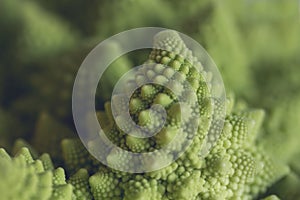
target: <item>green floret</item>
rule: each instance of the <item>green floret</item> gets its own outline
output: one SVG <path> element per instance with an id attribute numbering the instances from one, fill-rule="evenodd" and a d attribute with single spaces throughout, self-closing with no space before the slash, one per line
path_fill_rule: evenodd
<path id="1" fill-rule="evenodd" d="M 45 170 L 54 170 L 54 166 L 52 162 L 52 160 L 49 154 L 46 153 L 42 154 L 39 158 L 39 160 L 41 160 L 43 164 L 43 166 Z"/>
<path id="2" fill-rule="evenodd" d="M 300 155 L 299 146 L 300 130 L 299 59 L 300 43 L 299 2 L 295 0 L 276 1 L 204 0 L 114 0 L 106 1 L 92 0 L 88 5 L 85 1 L 59 0 L 0 0 L 0 148 L 0 165 L 0 199 L 9 200 L 98 200 L 259 200 L 300 199 Z M 203 44 L 218 66 L 227 89 L 233 89 L 239 98 L 244 98 L 254 106 L 262 106 L 266 110 L 250 109 L 244 101 L 234 101 L 233 94 L 229 93 L 225 108 L 221 99 L 213 98 L 214 74 L 205 68 L 206 59 L 200 61 L 184 42 L 180 35 L 173 31 L 162 31 L 154 37 L 154 47 L 146 59 L 141 56 L 146 51 L 130 53 L 115 60 L 104 73 L 99 82 L 95 98 L 98 121 L 101 125 L 100 137 L 106 136 L 112 143 L 120 148 L 107 148 L 99 145 L 94 137 L 87 136 L 90 140 L 84 146 L 69 128 L 73 127 L 71 112 L 72 89 L 78 68 L 83 59 L 98 41 L 126 29 L 141 26 L 169 27 L 188 34 Z M 140 65 L 144 61 L 136 76 L 122 85 L 126 92 L 134 88 L 133 95 L 124 101 L 123 95 L 111 95 L 115 83 L 132 67 Z M 138 173 L 118 171 L 102 164 L 93 157 L 100 154 L 111 167 L 138 170 L 142 164 L 148 169 Z M 111 56 L 123 51 L 123 47 L 116 42 L 107 43 L 105 54 Z M 120 149 L 142 155 L 138 164 Z M 150 158 L 143 155 L 163 149 L 174 152 L 166 155 L 156 154 Z M 147 138 L 136 137 L 140 132 L 135 126 L 155 134 Z M 129 116 L 123 113 L 129 99 Z M 104 103 L 110 99 L 117 100 L 117 106 L 110 102 Z M 111 104 L 116 110 L 116 117 L 112 113 Z M 180 143 L 187 137 L 191 143 Z M 149 80 L 157 83 L 139 84 Z M 221 120 L 222 125 L 224 116 L 224 127 L 215 122 Z M 87 89 L 86 85 L 80 85 L 83 90 Z M 94 151 L 92 156 L 86 148 Z M 90 127 L 88 118 L 85 126 Z M 194 131 L 195 124 L 201 125 Z M 170 164 L 159 169 L 166 162 Z M 185 81 L 192 87 L 187 88 Z M 131 117 L 133 123 L 127 123 Z"/>
<path id="3" fill-rule="evenodd" d="M 65 172 L 63 168 L 58 168 L 54 170 L 53 173 L 53 183 L 56 185 L 62 185 L 66 184 L 65 176 Z"/>
<path id="4" fill-rule="evenodd" d="M 128 181 L 129 182 L 123 185 L 125 192 L 124 196 L 124 200 L 157 200 L 162 199 L 164 188 L 160 185 L 159 184 L 157 180 L 153 179 L 146 178 L 140 175 L 137 175 L 132 179 Z"/>
<path id="5" fill-rule="evenodd" d="M 62 200 L 72 200 L 72 185 L 66 184 L 64 170 L 60 168 L 54 171 L 43 168 L 49 164 L 43 163 L 43 160 L 34 160 L 31 155 L 27 148 L 21 148 L 15 157 L 11 158 L 2 148 L 1 151 L 0 162 L 1 168 L 0 175 L 1 173 L 2 180 L 0 184 L 1 198 L 6 199 L 25 199 L 23 200 L 29 199 Z"/>
<path id="6" fill-rule="evenodd" d="M 206 78 L 209 82 L 209 75 L 203 69 L 200 62 L 195 58 L 190 50 L 189 51 L 177 33 L 165 31 L 156 35 L 154 39 L 154 48 L 145 64 L 133 80 L 127 83 L 129 87 L 135 87 L 133 86 L 140 83 L 147 77 L 156 83 L 167 84 L 168 88 L 165 88 L 157 84 L 146 84 L 135 91 L 130 100 L 130 113 L 135 123 L 150 131 L 155 130 L 160 126 L 160 121 L 163 121 L 163 116 L 154 110 L 149 108 L 154 104 L 158 104 L 164 107 L 167 113 L 167 117 L 165 127 L 155 137 L 149 138 L 141 138 L 135 139 L 131 136 L 126 136 L 122 130 L 128 132 L 132 131 L 132 125 L 127 122 L 127 116 L 123 116 L 119 110 L 115 119 L 118 126 L 112 125 L 111 129 L 104 132 L 110 140 L 122 148 L 128 149 L 134 152 L 141 152 L 152 151 L 161 147 L 169 143 L 173 138 L 173 136 L 181 125 L 194 117 L 195 123 L 198 119 L 203 122 L 199 135 L 203 134 L 201 138 L 203 142 L 210 123 L 209 117 L 212 111 L 208 106 L 213 103 L 208 100 L 209 93 L 208 86 L 205 82 Z M 198 97 L 194 101 L 208 105 L 200 108 L 200 113 L 194 108 L 192 94 L 191 95 L 184 84 L 184 80 L 188 82 Z M 120 105 L 125 105 L 121 96 L 113 96 L 113 100 Z M 178 101 L 178 93 L 187 103 L 183 105 L 179 105 Z M 110 111 L 106 107 L 106 111 L 109 117 Z M 168 51 L 159 49 L 165 47 Z M 200 76 L 197 70 L 200 70 Z M 184 109 L 180 108 L 185 105 Z M 167 67 L 163 64 L 171 66 Z"/>
<path id="7" fill-rule="evenodd" d="M 86 169 L 80 169 L 73 175 L 72 175 L 68 181 L 74 188 L 74 198 L 72 199 L 81 200 L 88 200 L 92 199 L 92 197 L 89 184 L 89 175 Z"/>
<path id="8" fill-rule="evenodd" d="M 187 49 L 179 36 L 173 32 L 161 32 L 155 38 L 154 49 L 150 54 L 148 63 L 155 64 L 151 67 L 145 65 L 138 75 L 134 79 L 137 83 L 142 80 L 144 76 L 151 77 L 161 83 L 168 84 L 169 78 L 175 74 L 161 64 L 167 64 L 174 70 L 180 73 L 184 77 L 176 76 L 178 82 L 186 80 L 193 86 L 193 90 L 197 93 L 197 102 L 201 104 L 200 114 L 194 111 L 188 102 L 182 113 L 175 94 L 169 90 L 155 84 L 147 84 L 136 90 L 130 100 L 130 114 L 135 123 L 151 129 L 156 128 L 158 117 L 153 115 L 153 110 L 148 109 L 155 103 L 163 106 L 167 112 L 167 123 L 153 138 L 137 138 L 131 135 L 126 135 L 121 129 L 132 130 L 131 124 L 124 123 L 124 116 L 117 110 L 118 115 L 116 121 L 111 122 L 112 118 L 110 105 L 106 103 L 105 113 L 99 113 L 100 124 L 105 124 L 104 129 L 108 138 L 121 148 L 135 152 L 145 152 L 157 149 L 170 143 L 176 134 L 176 130 L 187 119 L 181 119 L 181 114 L 193 123 L 194 118 L 202 122 L 191 144 L 183 154 L 170 165 L 158 170 L 136 175 L 118 172 L 107 167 L 101 167 L 96 175 L 90 179 L 94 196 L 105 198 L 128 199 L 233 199 L 251 199 L 256 197 L 288 172 L 288 168 L 274 161 L 275 157 L 271 157 L 263 151 L 261 142 L 256 140 L 264 115 L 262 110 L 249 110 L 244 104 L 240 103 L 234 109 L 232 96 L 227 100 L 226 118 L 221 134 L 211 150 L 203 155 L 203 145 L 214 140 L 205 140 L 211 125 L 212 116 L 221 116 L 222 108 L 218 100 L 212 101 L 208 98 L 210 89 L 209 82 L 205 84 L 205 80 L 210 80 L 210 75 L 201 68 L 201 63 L 194 58 L 192 52 Z M 122 152 L 113 148 L 107 156 L 108 163 L 116 167 L 120 167 L 120 160 L 123 167 L 130 167 L 132 163 L 128 159 Z M 141 161 L 150 168 L 157 166 L 173 157 L 166 155 L 160 159 L 156 158 Z M 184 93 L 184 89 L 174 83 L 172 89 L 179 93 Z M 121 105 L 125 105 L 121 97 L 117 96 L 115 100 Z M 178 144 L 174 143 L 170 148 L 178 149 L 183 148 Z M 194 66 L 200 67 L 200 75 L 194 71 Z M 181 53 L 192 61 L 192 64 L 178 54 Z M 161 47 L 165 47 L 168 51 L 156 49 Z M 213 111 L 212 103 L 218 108 Z M 129 85 L 135 84 L 132 80 Z M 116 126 L 117 121 L 121 127 Z M 184 131 L 183 136 L 188 133 Z M 118 194 L 113 192 L 118 190 Z M 104 180 L 108 181 L 105 185 Z"/>
<path id="9" fill-rule="evenodd" d="M 216 199 L 219 195 L 226 198 L 242 198 L 250 199 L 254 196 L 265 191 L 271 184 L 275 182 L 281 177 L 285 175 L 288 171 L 287 167 L 281 165 L 273 161 L 276 157 L 272 158 L 259 147 L 254 139 L 257 135 L 258 127 L 261 123 L 263 115 L 263 111 L 256 110 L 252 111 L 245 111 L 239 114 L 232 114 L 226 118 L 226 121 L 221 135 L 217 143 L 213 148 L 208 156 L 205 158 L 207 171 L 204 171 L 204 175 L 208 176 L 206 184 L 210 191 L 211 196 L 215 196 Z M 209 198 L 209 194 L 206 192 L 202 198 Z M 215 185 L 210 185 L 210 180 L 214 180 L 211 184 Z"/>
<path id="10" fill-rule="evenodd" d="M 107 163 L 114 168 L 120 169 L 118 168 L 124 168 L 126 170 L 131 169 L 129 168 L 135 167 L 133 162 L 130 162 L 130 161 L 127 156 L 124 152 L 116 148 L 113 148 L 109 153 L 107 157 L 106 158 Z"/>
<path id="11" fill-rule="evenodd" d="M 172 181 L 167 185 L 167 190 L 168 194 L 167 195 L 168 199 L 188 200 L 192 200 L 197 199 L 198 194 L 203 191 L 205 190 L 203 186 L 204 184 L 204 180 L 201 176 L 201 174 L 200 170 L 189 171 L 185 171 L 181 173 L 179 167 L 179 169 L 178 177 Z"/>
<path id="12" fill-rule="evenodd" d="M 116 176 L 113 172 L 97 172 L 97 173 L 90 177 L 89 182 L 91 189 L 91 191 L 95 200 L 119 200 L 121 196 L 121 191 L 119 185 L 119 181 Z"/>
<path id="13" fill-rule="evenodd" d="M 141 152 L 145 150 L 145 149 L 149 149 L 150 145 L 148 141 L 147 143 L 147 140 L 131 136 L 132 135 L 127 135 L 126 138 L 126 144 L 131 151 L 134 152 Z"/>
<path id="14" fill-rule="evenodd" d="M 19 138 L 20 139 L 17 139 L 14 143 L 12 150 L 12 154 L 14 155 L 18 153 L 20 150 L 21 149 L 24 147 L 26 147 L 30 152 L 33 158 L 37 158 L 38 156 L 38 154 L 34 148 L 28 143 L 24 140 Z"/>
<path id="15" fill-rule="evenodd" d="M 177 162 L 173 162 L 175 163 L 171 163 L 170 165 L 159 170 L 154 171 L 146 173 L 145 176 L 148 176 L 157 180 L 163 180 L 168 182 L 172 182 L 175 175 L 175 171 L 178 167 L 178 166 Z"/>
<path id="16" fill-rule="evenodd" d="M 64 139 L 62 142 L 62 153 L 64 158 L 65 166 L 69 173 L 72 174 L 82 168 L 85 168 L 92 172 L 96 171 L 99 165 L 100 165 L 98 161 L 90 155 L 79 139 Z"/>

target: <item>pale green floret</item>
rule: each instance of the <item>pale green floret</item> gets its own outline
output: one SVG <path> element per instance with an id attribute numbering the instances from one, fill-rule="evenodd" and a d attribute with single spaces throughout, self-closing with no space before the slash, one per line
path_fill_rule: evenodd
<path id="1" fill-rule="evenodd" d="M 121 191 L 118 187 L 119 183 L 119 181 L 112 172 L 107 173 L 105 172 L 99 172 L 90 177 L 89 182 L 91 189 L 91 191 L 95 200 L 118 200 L 120 199 Z"/>
<path id="2" fill-rule="evenodd" d="M 73 175 L 72 175 L 68 181 L 74 188 L 74 197 L 72 197 L 76 200 L 88 200 L 92 199 L 92 196 L 90 191 L 89 182 L 89 175 L 86 169 L 80 169 Z"/>
<path id="3" fill-rule="evenodd" d="M 208 99 L 210 86 L 205 80 L 211 80 L 210 73 L 206 73 L 200 70 L 200 75 L 192 66 L 199 66 L 189 50 L 184 50 L 184 45 L 176 34 L 168 32 L 159 34 L 156 38 L 156 47 L 165 47 L 172 52 L 162 51 L 157 49 L 152 51 L 150 58 L 153 62 L 166 64 L 167 63 L 174 69 L 183 74 L 192 86 L 197 92 L 197 100 L 200 105 L 200 127 L 193 142 L 186 152 L 176 161 L 176 163 L 154 172 L 144 174 L 161 181 L 161 186 L 166 186 L 167 189 L 162 198 L 171 199 L 250 199 L 256 197 L 259 193 L 265 192 L 266 188 L 283 176 L 288 171 L 286 167 L 278 165 L 264 152 L 257 145 L 256 138 L 264 116 L 264 112 L 260 110 L 241 110 L 233 114 L 233 97 L 228 100 L 227 116 L 222 133 L 213 148 L 205 158 L 202 158 L 200 153 L 209 127 L 212 114 L 212 102 Z M 154 138 L 157 147 L 167 144 L 172 140 L 176 127 L 186 120 L 190 120 L 194 110 L 188 106 L 181 111 L 174 94 L 167 90 L 157 87 L 158 92 L 151 92 L 151 95 L 143 95 L 146 108 L 151 106 L 151 102 L 162 104 L 167 109 L 168 119 L 168 126 L 158 133 Z M 189 61 L 193 61 L 192 65 L 188 62 L 184 60 L 182 56 L 176 56 L 176 53 L 181 53 L 189 59 Z M 160 95 L 165 93 L 164 98 L 169 96 L 172 101 L 168 100 L 159 101 Z M 161 74 L 163 70 L 160 65 L 156 65 L 154 70 Z M 221 106 L 214 115 L 221 116 Z M 216 106 L 220 106 L 218 100 L 213 102 Z M 173 74 L 168 72 L 166 77 L 170 78 Z M 167 36 L 172 38 L 161 41 L 159 41 Z M 134 98 L 138 98 L 138 92 Z M 180 89 L 176 90 L 180 93 Z"/>
<path id="4" fill-rule="evenodd" d="M 155 48 L 151 53 L 146 63 L 157 64 L 150 67 L 145 65 L 135 79 L 136 83 L 130 81 L 133 85 L 143 81 L 143 72 L 149 78 L 168 85 L 172 84 L 177 93 L 183 96 L 191 97 L 191 95 L 171 82 L 175 80 L 182 83 L 186 80 L 190 83 L 196 93 L 196 101 L 201 105 L 198 112 L 193 106 L 194 100 L 179 104 L 177 96 L 170 90 L 155 84 L 148 84 L 135 91 L 130 101 L 130 113 L 133 121 L 139 125 L 151 129 L 155 128 L 160 121 L 156 112 L 150 109 L 153 105 L 158 104 L 164 107 L 167 115 L 166 124 L 154 137 L 145 139 L 137 138 L 132 135 L 127 135 L 115 127 L 115 121 L 105 133 L 119 147 L 136 152 L 146 152 L 158 149 L 171 143 L 176 135 L 180 133 L 183 138 L 189 135 L 188 130 L 199 121 L 200 125 L 191 144 L 187 149 L 176 161 L 172 163 L 173 155 L 154 157 L 141 162 L 152 169 L 170 160 L 170 165 L 158 170 L 137 175 L 118 172 L 105 167 L 100 168 L 97 174 L 89 180 L 92 185 L 92 193 L 95 198 L 130 199 L 162 199 L 166 200 L 177 199 L 181 200 L 206 199 L 252 199 L 256 197 L 287 172 L 287 168 L 276 163 L 258 146 L 256 139 L 265 113 L 260 110 L 247 110 L 242 107 L 234 108 L 234 101 L 231 95 L 227 102 L 226 118 L 222 132 L 219 138 L 210 137 L 206 140 L 207 134 L 211 124 L 212 116 L 222 117 L 222 106 L 218 99 L 210 100 L 210 83 L 204 80 L 211 80 L 211 72 L 203 72 L 202 66 L 188 49 L 176 33 L 167 31 L 158 34 L 155 38 Z M 119 167 L 132 167 L 127 155 L 114 148 L 109 154 L 107 158 L 109 164 Z M 176 142 L 167 148 L 179 150 L 183 147 Z M 204 145 L 213 145 L 212 149 L 201 155 Z M 106 107 L 106 116 L 111 116 L 111 111 Z M 181 133 L 178 128 L 184 124 L 184 129 Z M 173 70 L 165 66 L 160 64 L 168 64 Z M 173 72 L 174 70 L 183 76 L 178 76 Z M 158 48 L 165 48 L 168 50 L 162 50 Z M 200 66 L 196 71 L 195 66 Z"/>
<path id="5" fill-rule="evenodd" d="M 141 87 L 141 97 L 143 100 L 147 100 L 153 98 L 156 93 L 157 93 L 157 89 L 154 86 L 150 85 L 145 85 Z"/>
<path id="6" fill-rule="evenodd" d="M 127 154 L 126 154 L 122 151 L 116 148 L 115 148 L 111 150 L 106 159 L 107 162 L 109 166 L 113 167 L 111 168 L 124 169 L 129 169 L 130 167 L 134 167 L 133 164 L 135 164 L 131 162 L 129 158 L 128 160 Z"/>
<path id="7" fill-rule="evenodd" d="M 141 100 L 138 98 L 133 98 L 130 100 L 129 109 L 130 107 L 130 112 L 134 114 L 142 110 L 143 108 L 144 110 L 144 106 L 142 100 Z"/>
<path id="8" fill-rule="evenodd" d="M 124 196 L 124 200 L 158 200 L 162 199 L 162 198 L 165 188 L 159 185 L 157 181 L 158 180 L 146 178 L 140 175 L 136 175 L 133 180 L 129 180 L 124 186 L 125 193 Z"/>
<path id="9" fill-rule="evenodd" d="M 160 131 L 160 132 L 155 135 L 156 142 L 158 145 L 163 146 L 170 143 L 172 140 L 176 135 L 178 131 L 176 128 L 172 127 L 166 127 L 164 128 Z"/>
<path id="10" fill-rule="evenodd" d="M 178 177 L 174 181 L 167 185 L 167 190 L 169 193 L 168 198 L 173 200 L 192 200 L 197 199 L 198 194 L 206 189 L 203 187 L 204 181 L 202 177 L 201 179 L 201 173 L 199 170 L 195 170 L 190 172 L 186 171 L 181 174 L 178 174 Z"/>
<path id="11" fill-rule="evenodd" d="M 10 156 L 9 155 L 5 150 L 6 149 L 0 148 L 0 158 L 4 160 L 11 160 Z"/>
<path id="12" fill-rule="evenodd" d="M 159 104 L 165 107 L 168 107 L 173 101 L 167 94 L 161 93 L 159 94 L 158 94 L 154 100 L 154 103 Z"/>
<path id="13" fill-rule="evenodd" d="M 140 112 L 139 115 L 138 122 L 140 126 L 145 126 L 151 123 L 152 119 L 150 110 L 144 110 Z"/>
<path id="14" fill-rule="evenodd" d="M 72 189 L 73 189 L 71 185 L 69 184 L 65 184 L 67 185 L 59 185 L 55 187 L 52 195 L 50 199 L 51 200 L 65 200 L 69 199 L 71 200 L 73 195 L 72 193 Z"/>
<path id="15" fill-rule="evenodd" d="M 56 185 L 62 185 L 66 184 L 65 173 L 64 169 L 62 168 L 58 168 L 54 170 L 53 173 L 53 183 Z"/>
<path id="16" fill-rule="evenodd" d="M 178 168 L 178 164 L 175 162 L 174 162 L 169 165 L 168 166 L 158 170 L 146 173 L 145 175 L 155 179 L 158 180 L 165 180 L 170 183 L 171 182 L 173 182 L 177 177 L 175 173 L 173 172 Z"/>
<path id="17" fill-rule="evenodd" d="M 99 166 L 99 162 L 89 154 L 86 148 L 84 147 L 79 139 L 64 139 L 61 144 L 62 148 L 63 157 L 64 159 L 65 165 L 67 169 L 70 173 L 74 173 L 80 169 L 81 168 L 85 168 L 92 172 L 97 170 L 97 166 Z"/>
<path id="18" fill-rule="evenodd" d="M 209 173 L 214 174 L 220 176 L 222 176 L 230 174 L 232 169 L 232 165 L 229 159 L 230 157 L 227 155 L 222 155 L 214 154 L 208 156 L 206 162 L 207 168 L 209 172 Z"/>
<path id="19" fill-rule="evenodd" d="M 24 158 L 28 164 L 30 164 L 34 162 L 34 161 L 30 152 L 29 149 L 28 149 L 24 147 L 25 148 L 21 148 L 16 154 L 16 156 L 19 156 Z"/>
<path id="20" fill-rule="evenodd" d="M 142 152 L 147 149 L 149 149 L 150 145 L 148 140 L 143 138 L 139 138 L 129 135 L 127 135 L 126 138 L 126 144 L 129 149 L 133 152 Z"/>
<path id="21" fill-rule="evenodd" d="M 43 154 L 38 158 L 41 160 L 43 164 L 44 169 L 47 170 L 54 170 L 54 167 L 51 159 L 49 154 L 45 153 Z"/>
<path id="22" fill-rule="evenodd" d="M 25 147 L 29 149 L 31 154 L 32 154 L 32 157 L 35 158 L 39 155 L 38 154 L 33 148 L 33 147 L 24 140 L 22 139 L 17 139 L 14 143 L 12 150 L 12 154 L 16 154 L 21 148 Z"/>
<path id="23" fill-rule="evenodd" d="M 43 163 L 43 160 L 34 160 L 31 155 L 27 148 L 21 148 L 14 158 L 10 158 L 8 155 L 2 148 L 1 153 L 0 162 L 1 168 L 0 172 L 1 178 L 0 188 L 1 198 L 6 199 L 16 200 L 20 199 L 29 200 L 71 200 L 73 190 L 71 185 L 66 184 L 64 170 L 60 168 L 54 171 L 51 169 L 47 169 L 43 167 L 45 166 L 54 165 L 50 164 L 51 160 L 47 159 L 47 163 Z"/>
<path id="24" fill-rule="evenodd" d="M 142 165 L 143 163 L 145 167 L 146 166 L 147 171 L 153 172 L 153 169 L 157 169 L 161 168 L 167 164 L 171 164 L 173 160 L 173 155 L 168 154 L 164 154 L 158 153 L 157 154 L 153 154 L 146 157 L 143 157 L 142 161 Z"/>

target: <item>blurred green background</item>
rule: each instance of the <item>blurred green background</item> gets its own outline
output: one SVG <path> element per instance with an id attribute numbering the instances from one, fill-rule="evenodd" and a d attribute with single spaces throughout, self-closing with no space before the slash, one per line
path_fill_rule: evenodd
<path id="1" fill-rule="evenodd" d="M 239 103 L 266 109 L 267 114 L 261 139 L 267 143 L 270 151 L 291 167 L 293 175 L 281 181 L 277 187 L 283 187 L 289 181 L 300 187 L 300 42 L 300 8 L 298 0 L 150 0 L 91 0 L 87 1 L 55 0 L 0 0 L 0 146 L 10 149 L 17 138 L 24 138 L 40 152 L 52 152 L 53 145 L 45 145 L 43 140 L 53 134 L 51 141 L 58 141 L 66 137 L 76 137 L 71 110 L 71 98 L 73 83 L 77 70 L 85 57 L 99 42 L 112 35 L 133 28 L 149 26 L 156 26 L 174 29 L 190 36 L 199 42 L 209 53 L 221 71 L 228 93 L 234 93 Z M 106 73 L 96 98 L 99 105 L 109 99 L 110 92 L 116 80 L 132 66 L 145 58 L 133 58 L 126 56 L 117 60 Z M 281 195 L 293 200 L 298 194 L 295 190 Z"/>

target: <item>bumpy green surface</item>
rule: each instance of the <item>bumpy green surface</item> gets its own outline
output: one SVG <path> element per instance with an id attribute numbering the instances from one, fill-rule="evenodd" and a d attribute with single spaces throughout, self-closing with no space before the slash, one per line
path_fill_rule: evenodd
<path id="1" fill-rule="evenodd" d="M 27 148 L 21 148 L 18 152 L 15 157 L 11 158 L 5 151 L 4 149 L 0 149 L 1 181 L 0 187 L 1 195 L 1 199 L 11 199 L 13 200 L 22 199 L 26 200 L 33 199 L 65 200 L 72 199 L 72 186 L 66 183 L 65 178 L 64 170 L 61 168 L 54 169 L 52 163 L 47 154 L 43 155 L 40 159 L 34 160 L 31 155 Z"/>
<path id="2" fill-rule="evenodd" d="M 40 160 L 34 161 L 26 148 L 22 148 L 19 156 L 11 160 L 3 151 L 2 161 L 3 169 L 19 171 L 13 176 L 5 176 L 3 183 L 13 184 L 15 175 L 23 177 L 25 183 L 30 176 L 30 184 L 22 186 L 22 181 L 19 182 L 20 186 L 16 187 L 16 191 L 5 191 L 5 184 L 0 189 L 9 198 L 18 198 L 20 194 L 29 199 L 41 196 L 46 199 L 66 199 L 70 198 L 87 199 L 93 198 L 98 199 L 147 199 L 151 200 L 168 199 L 180 199 L 184 200 L 201 199 L 250 199 L 265 191 L 272 184 L 287 173 L 288 169 L 273 161 L 271 156 L 267 154 L 255 139 L 258 133 L 264 114 L 262 110 L 255 110 L 231 111 L 233 99 L 229 99 L 225 124 L 221 134 L 217 142 L 208 154 L 203 157 L 200 153 L 209 128 L 210 120 L 204 120 L 213 114 L 208 101 L 209 90 L 204 78 L 208 75 L 203 70 L 196 74 L 195 67 L 199 62 L 190 63 L 178 54 L 183 53 L 192 58 L 192 52 L 188 51 L 179 36 L 174 31 L 159 33 L 155 38 L 155 49 L 151 52 L 147 63 L 153 63 L 152 68 L 147 65 L 144 72 L 157 73 L 160 81 L 171 75 L 167 68 L 161 64 L 165 64 L 186 77 L 196 93 L 198 103 L 204 105 L 200 110 L 199 120 L 205 125 L 199 128 L 193 141 L 184 154 L 170 165 L 157 171 L 139 174 L 134 174 L 119 172 L 104 166 L 91 157 L 82 145 L 77 139 L 68 139 L 62 141 L 62 151 L 66 168 L 71 175 L 67 185 L 64 178 L 64 171 L 60 168 L 54 171 L 51 162 L 47 156 L 43 156 Z M 137 139 L 131 136 L 124 135 L 116 125 L 107 106 L 105 113 L 99 113 L 99 121 L 106 124 L 105 129 L 108 137 L 121 147 L 134 152 L 142 152 L 157 149 L 166 144 L 174 137 L 174 130 L 180 125 L 181 121 L 177 111 L 178 107 L 177 99 L 172 92 L 154 84 L 147 84 L 135 92 L 131 98 L 130 105 L 130 110 L 132 117 L 138 124 L 150 127 L 155 126 L 155 121 L 149 121 L 149 113 L 148 109 L 152 103 L 160 104 L 166 108 L 169 116 L 167 126 L 153 138 L 145 139 Z M 46 142 L 43 146 L 43 134 L 61 131 L 65 134 L 69 131 L 61 126 L 44 113 L 39 120 L 34 139 L 35 145 L 41 150 L 51 151 L 55 157 L 60 156 Z M 117 159 L 126 160 L 122 155 L 112 151 L 106 159 L 113 164 Z M 61 139 L 53 137 L 51 144 Z M 159 164 L 159 160 L 153 160 L 152 165 Z M 167 51 L 160 50 L 159 47 L 166 47 Z M 181 91 L 179 85 L 173 89 Z M 139 76 L 136 76 L 136 81 L 139 81 Z M 16 145 L 21 147 L 23 142 Z M 88 171 L 94 175 L 89 176 Z M 19 193 L 17 189 L 24 193 Z M 34 171 L 35 167 L 39 170 Z"/>
<path id="3" fill-rule="evenodd" d="M 236 112 L 227 110 L 228 114 L 221 136 L 209 154 L 205 157 L 198 156 L 208 129 L 199 129 L 193 142 L 186 152 L 170 166 L 157 171 L 140 174 L 129 174 L 115 171 L 103 166 L 100 167 L 99 171 L 90 178 L 90 184 L 92 193 L 96 199 L 204 199 L 251 199 L 264 191 L 273 183 L 288 172 L 287 168 L 276 163 L 255 140 L 264 115 L 263 110 L 245 110 Z M 148 139 L 138 139 L 122 134 L 114 122 L 110 121 L 112 116 L 109 109 L 105 113 L 99 114 L 99 121 L 109 121 L 104 128 L 109 139 L 123 148 L 136 152 L 140 152 L 157 148 L 172 139 L 172 129 L 176 129 L 177 124 L 175 112 L 171 117 L 169 126 L 152 138 Z M 175 56 L 174 51 L 171 44 L 177 44 L 178 54 L 186 48 L 178 36 L 172 32 L 158 34 L 155 46 L 160 47 L 165 45 L 169 47 L 170 51 L 153 50 L 149 57 L 149 61 L 156 64 L 157 69 L 166 70 L 160 64 L 167 64 L 180 73 L 186 73 L 187 79 L 196 75 L 192 73 L 193 65 L 187 66 L 182 58 Z M 176 106 L 176 101 L 171 98 L 170 93 L 155 85 L 145 85 L 131 97 L 130 108 L 133 119 L 137 119 L 137 123 L 147 125 L 147 110 L 153 102 L 160 104 L 171 110 L 172 106 Z M 69 140 L 63 142 L 64 156 L 68 166 L 87 167 L 94 170 L 92 158 L 87 155 L 79 142 Z M 198 93 L 200 103 L 205 97 L 200 77 L 191 80 L 198 82 L 196 89 Z M 112 151 L 108 156 L 108 161 L 114 162 L 116 158 L 126 161 L 126 159 Z M 203 117 L 210 114 L 209 109 L 203 107 Z M 154 160 L 153 166 L 158 161 Z"/>
<path id="4" fill-rule="evenodd" d="M 35 161 L 29 163 L 19 156 L 9 159 L 0 159 L 0 194 L 7 199 L 59 198 L 86 199 L 120 199 L 120 195 L 127 199 L 191 199 L 197 194 L 197 198 L 224 199 L 238 199 L 240 195 L 246 199 L 260 194 L 257 199 L 277 199 L 272 193 L 283 199 L 293 200 L 300 199 L 298 190 L 300 181 L 299 118 L 300 58 L 299 60 L 300 43 L 299 2 L 295 0 L 272 1 L 224 0 L 154 0 L 92 1 L 88 3 L 84 1 L 55 0 L 51 1 L 39 0 L 2 0 L 0 7 L 0 146 L 16 156 L 22 147 L 29 148 Z M 78 68 L 90 49 L 103 39 L 121 31 L 140 26 L 160 26 L 175 29 L 193 37 L 205 47 L 219 68 L 226 85 L 227 92 L 231 89 L 236 94 L 238 101 L 233 104 L 233 97 L 228 98 L 226 122 L 218 143 L 207 156 L 199 158 L 194 156 L 201 143 L 201 136 L 187 153 L 167 168 L 152 173 L 133 175 L 117 172 L 104 167 L 88 153 L 74 134 L 71 109 L 71 95 L 73 81 Z M 106 125 L 106 130 L 111 130 L 111 139 L 124 148 L 136 152 L 151 150 L 167 144 L 174 135 L 174 123 L 149 141 L 121 135 L 116 126 L 106 103 L 105 110 L 98 113 L 100 123 Z M 97 107 L 102 109 L 103 100 L 109 100 L 112 87 L 120 75 L 145 57 L 133 57 L 130 61 L 123 57 L 117 60 L 99 85 L 103 86 L 98 92 L 96 99 Z M 148 88 L 143 93 L 136 92 L 131 104 L 134 120 L 138 122 L 141 111 L 146 109 L 152 102 L 145 102 L 144 95 L 162 104 L 168 111 L 175 101 L 167 91 Z M 169 60 L 155 59 L 164 52 L 154 51 L 149 59 L 158 64 Z M 43 163 L 43 172 L 33 171 L 30 163 Z M 241 97 L 253 106 L 264 108 L 265 111 L 249 109 Z M 64 168 L 67 175 L 67 187 L 62 168 L 54 173 L 53 166 Z M 140 116 L 141 123 L 147 123 L 147 111 Z M 113 152 L 109 159 L 126 159 Z M 286 165 L 291 169 L 288 175 L 276 182 L 286 171 Z M 190 68 L 179 67 L 180 73 L 186 73 Z M 64 184 L 60 187 L 54 186 L 54 182 Z M 44 152 L 49 153 L 53 160 L 53 164 L 48 154 L 39 155 Z M 204 137 L 206 132 L 203 130 L 200 135 Z M 43 182 L 43 189 L 37 186 Z M 213 114 L 206 109 L 208 115 Z"/>

